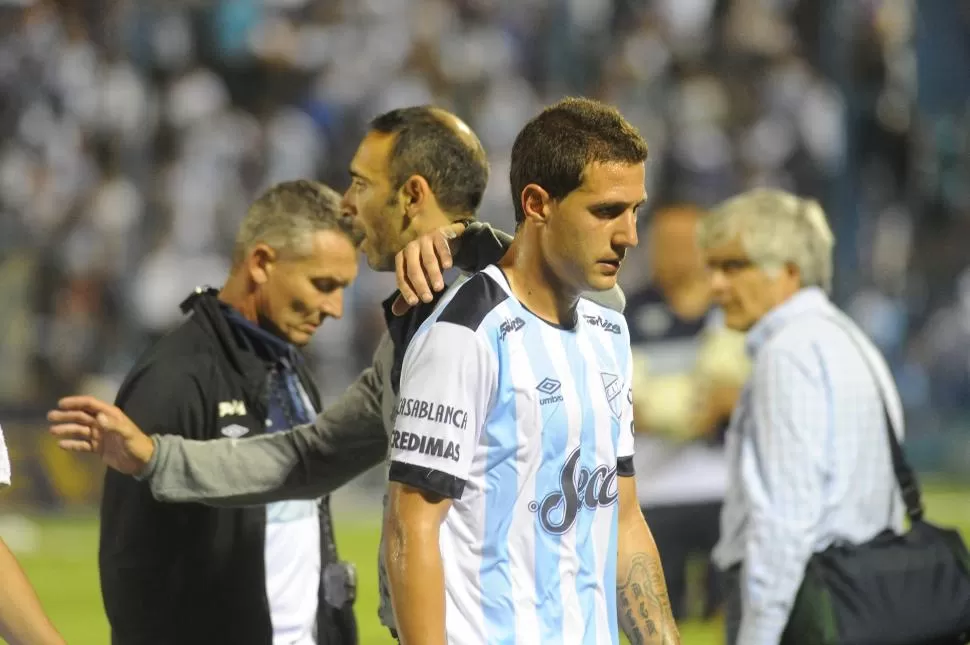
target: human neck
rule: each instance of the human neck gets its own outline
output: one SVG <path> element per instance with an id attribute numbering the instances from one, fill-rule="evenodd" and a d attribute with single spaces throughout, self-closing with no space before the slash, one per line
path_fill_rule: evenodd
<path id="1" fill-rule="evenodd" d="M 405 242 L 409 242 L 413 239 L 432 233 L 455 222 L 461 218 L 446 213 L 438 208 L 427 210 L 413 220 L 411 227 L 413 237 Z"/>
<path id="2" fill-rule="evenodd" d="M 579 292 L 563 283 L 553 272 L 539 250 L 538 240 L 534 239 L 534 232 L 527 230 L 520 230 L 516 235 L 509 249 L 498 265 L 503 271 L 515 296 L 527 309 L 540 318 L 555 325 L 570 326 L 574 320 L 576 304 L 579 296 Z"/>
<path id="3" fill-rule="evenodd" d="M 245 275 L 238 271 L 232 271 L 218 295 L 220 301 L 234 308 L 248 320 L 259 325 L 258 309 L 254 291 L 250 287 Z"/>

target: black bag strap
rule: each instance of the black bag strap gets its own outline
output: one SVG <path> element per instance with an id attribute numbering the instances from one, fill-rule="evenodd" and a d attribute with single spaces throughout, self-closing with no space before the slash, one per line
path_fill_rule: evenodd
<path id="1" fill-rule="evenodd" d="M 913 471 L 906 459 L 897 437 L 894 424 L 889 413 L 888 401 L 878 373 L 872 364 L 862 345 L 855 336 L 853 332 L 844 325 L 842 321 L 833 316 L 826 316 L 844 331 L 850 340 L 856 347 L 873 378 L 882 405 L 890 448 L 894 473 L 901 491 L 907 514 L 913 523 L 921 521 L 924 515 L 924 511 L 919 484 Z"/>

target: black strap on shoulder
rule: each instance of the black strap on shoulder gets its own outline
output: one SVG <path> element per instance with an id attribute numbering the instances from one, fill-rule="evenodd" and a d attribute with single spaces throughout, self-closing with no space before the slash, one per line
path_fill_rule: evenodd
<path id="1" fill-rule="evenodd" d="M 902 494 L 907 513 L 912 522 L 917 522 L 923 519 L 924 511 L 919 484 L 915 475 L 906 458 L 895 431 L 895 426 L 889 413 L 888 403 L 885 392 L 876 370 L 869 359 L 864 349 L 853 332 L 834 316 L 826 316 L 845 332 L 850 341 L 854 344 L 872 376 L 881 401 L 890 448 L 894 473 Z"/>

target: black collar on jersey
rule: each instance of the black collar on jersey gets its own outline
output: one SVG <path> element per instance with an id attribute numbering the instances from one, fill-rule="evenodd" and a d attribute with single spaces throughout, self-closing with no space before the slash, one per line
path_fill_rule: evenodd
<path id="1" fill-rule="evenodd" d="M 447 284 L 444 290 L 433 294 L 431 303 L 420 302 L 401 315 L 395 315 L 392 310 L 393 305 L 401 291 L 395 290 L 393 294 L 382 302 L 385 320 L 389 335 L 393 343 L 393 362 L 391 368 L 391 381 L 392 389 L 395 395 L 399 394 L 400 379 L 404 356 L 407 348 L 412 338 L 421 325 L 433 312 L 440 299 L 447 290 Z"/>

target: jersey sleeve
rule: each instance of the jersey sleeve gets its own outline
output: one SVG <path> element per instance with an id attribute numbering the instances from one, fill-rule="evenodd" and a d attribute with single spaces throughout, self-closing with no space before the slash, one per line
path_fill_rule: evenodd
<path id="1" fill-rule="evenodd" d="M 633 461 L 634 451 L 634 426 L 633 403 L 633 364 L 632 353 L 628 347 L 626 361 L 625 378 L 624 382 L 625 386 L 624 400 L 622 402 L 620 433 L 617 450 L 617 475 L 622 476 L 633 476 L 635 473 Z"/>
<path id="2" fill-rule="evenodd" d="M 480 334 L 462 325 L 438 321 L 424 334 L 414 339 L 407 351 L 402 369 L 400 396 L 396 410 L 396 419 L 391 438 L 389 479 L 450 498 L 460 499 L 472 464 L 474 450 L 484 424 L 497 379 L 496 359 L 486 339 Z"/>
<path id="3" fill-rule="evenodd" d="M 11 483 L 11 470 L 8 453 L 4 439 L 2 428 L 0 428 L 0 487 L 5 486 L 9 486 Z"/>

